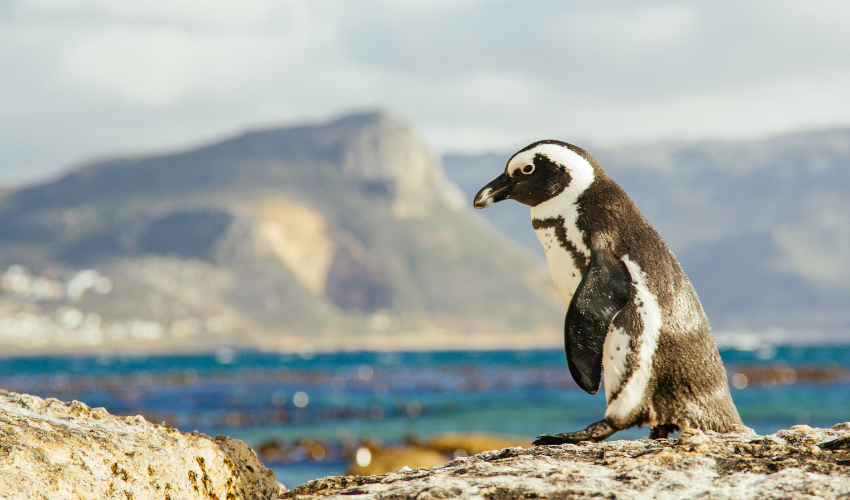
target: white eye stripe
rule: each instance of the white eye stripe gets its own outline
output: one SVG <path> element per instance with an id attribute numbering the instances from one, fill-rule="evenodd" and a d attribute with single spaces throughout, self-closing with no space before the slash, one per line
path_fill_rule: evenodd
<path id="1" fill-rule="evenodd" d="M 528 175 L 533 173 L 536 167 L 532 164 L 527 164 L 521 168 L 521 172 L 524 174 Z"/>

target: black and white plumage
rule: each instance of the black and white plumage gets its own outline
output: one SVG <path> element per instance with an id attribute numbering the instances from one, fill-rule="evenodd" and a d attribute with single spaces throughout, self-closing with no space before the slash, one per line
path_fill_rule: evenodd
<path id="1" fill-rule="evenodd" d="M 545 250 L 551 277 L 568 308 L 565 323 L 565 348 L 570 372 L 580 387 L 593 395 L 600 389 L 603 371 L 607 406 L 604 419 L 579 432 L 540 436 L 534 444 L 555 444 L 604 439 L 617 431 L 636 426 L 650 425 L 650 438 L 664 437 L 675 429 L 689 427 L 723 432 L 741 421 L 730 394 L 726 375 L 706 317 L 696 293 L 671 251 L 620 186 L 608 177 L 595 159 L 583 149 L 560 141 L 548 140 L 531 144 L 508 159 L 505 172 L 481 190 L 475 197 L 474 206 L 479 209 L 509 198 L 531 206 L 532 225 Z"/>

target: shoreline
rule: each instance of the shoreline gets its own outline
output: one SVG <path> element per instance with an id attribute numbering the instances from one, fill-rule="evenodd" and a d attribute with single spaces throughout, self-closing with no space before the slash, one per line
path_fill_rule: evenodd
<path id="1" fill-rule="evenodd" d="M 173 339 L 157 341 L 130 341 L 113 344 L 30 347 L 4 346 L 0 349 L 0 359 L 75 356 L 153 356 L 214 354 L 224 349 L 282 354 L 323 354 L 347 352 L 418 352 L 443 351 L 559 350 L 564 348 L 562 333 L 553 329 L 541 329 L 530 332 L 476 332 L 465 334 L 446 331 L 428 331 L 398 334 L 371 333 L 354 335 L 325 335 L 317 337 L 274 335 L 247 335 L 240 339 L 229 337 L 197 339 Z M 850 335 L 828 335 L 815 338 L 779 336 L 743 334 L 756 342 L 726 342 L 730 334 L 721 332 L 717 337 L 720 351 L 734 349 L 745 351 L 754 351 L 764 348 L 850 345 Z"/>
<path id="2" fill-rule="evenodd" d="M 328 335 L 320 337 L 306 337 L 302 336 L 276 337 L 267 336 L 248 338 L 240 341 L 230 338 L 213 341 L 140 341 L 109 345 L 46 346 L 37 348 L 5 347 L 0 352 L 0 359 L 71 356 L 145 356 L 213 354 L 222 349 L 253 351 L 282 354 L 322 354 L 344 352 L 415 352 L 438 351 L 481 351 L 563 349 L 562 333 L 553 331 L 536 331 L 511 333 L 489 333 L 479 332 L 461 335 L 448 333 L 424 332 L 420 334 L 398 334 Z"/>

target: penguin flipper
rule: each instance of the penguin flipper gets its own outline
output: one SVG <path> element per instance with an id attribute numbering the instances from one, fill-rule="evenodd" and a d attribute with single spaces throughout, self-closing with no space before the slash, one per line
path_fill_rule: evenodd
<path id="1" fill-rule="evenodd" d="M 581 388 L 591 394 L 595 394 L 601 386 L 603 350 L 610 323 L 630 298 L 631 277 L 625 263 L 616 258 L 607 250 L 595 248 L 591 251 L 590 265 L 577 288 L 568 308 L 565 323 L 565 350 L 571 375 Z"/>

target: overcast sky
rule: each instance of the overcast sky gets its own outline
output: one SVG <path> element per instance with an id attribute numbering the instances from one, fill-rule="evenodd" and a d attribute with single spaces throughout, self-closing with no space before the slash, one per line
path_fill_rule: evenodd
<path id="1" fill-rule="evenodd" d="M 390 1 L 182 0 L 143 1 L 3 0 L 0 4 L 0 183 L 19 185 L 39 181 L 95 158 L 183 149 L 250 129 L 321 122 L 351 111 L 383 109 L 410 123 L 436 152 L 506 151 L 543 137 L 605 145 L 672 139 L 726 138 L 743 139 L 802 129 L 850 125 L 850 3 L 845 0 L 672 2 L 668 1 L 500 1 L 452 0 Z"/>

